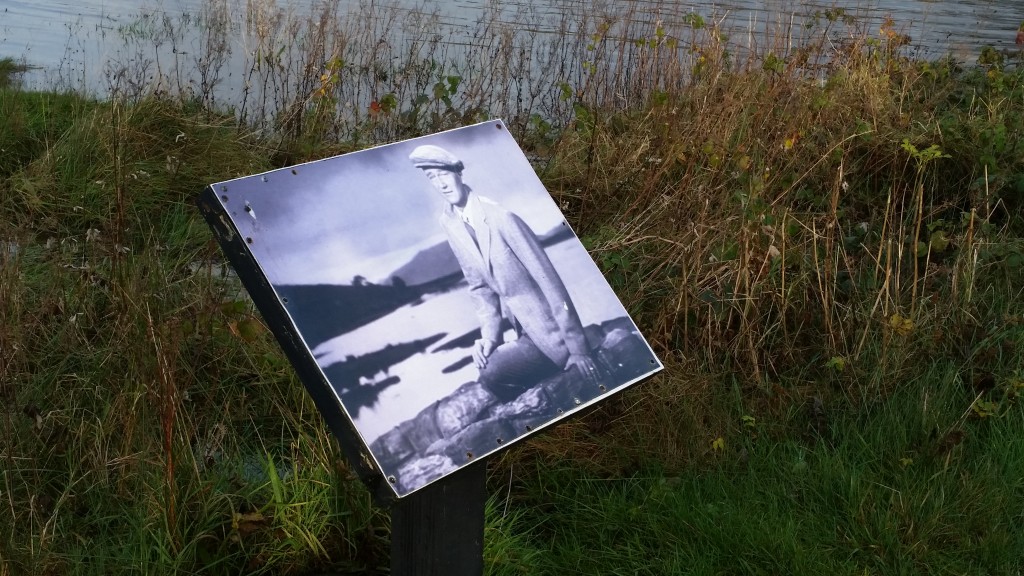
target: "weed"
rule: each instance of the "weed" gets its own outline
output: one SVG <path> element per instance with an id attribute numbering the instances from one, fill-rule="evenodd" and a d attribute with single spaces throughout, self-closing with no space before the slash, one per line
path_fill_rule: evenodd
<path id="1" fill-rule="evenodd" d="M 0 89 L 6 89 L 15 84 L 15 77 L 28 71 L 29 67 L 25 64 L 18 63 L 11 57 L 0 58 Z"/>

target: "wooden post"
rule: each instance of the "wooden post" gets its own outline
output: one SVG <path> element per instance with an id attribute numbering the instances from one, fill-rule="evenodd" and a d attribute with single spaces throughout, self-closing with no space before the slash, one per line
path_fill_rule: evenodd
<path id="1" fill-rule="evenodd" d="M 486 499 L 486 464 L 479 462 L 462 469 L 396 502 L 392 507 L 391 524 L 391 575 L 398 576 L 481 576 L 483 572 L 484 511 Z"/>

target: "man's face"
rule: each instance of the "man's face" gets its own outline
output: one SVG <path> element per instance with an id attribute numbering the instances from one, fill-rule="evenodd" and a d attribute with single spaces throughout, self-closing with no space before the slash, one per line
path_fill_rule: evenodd
<path id="1" fill-rule="evenodd" d="M 454 206 L 461 208 L 465 207 L 468 197 L 468 193 L 462 182 L 461 173 L 452 171 L 441 168 L 428 168 L 423 171 L 431 183 L 447 202 Z"/>

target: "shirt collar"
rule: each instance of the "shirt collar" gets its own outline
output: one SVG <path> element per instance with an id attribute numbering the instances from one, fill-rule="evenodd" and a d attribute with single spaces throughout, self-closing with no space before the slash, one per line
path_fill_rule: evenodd
<path id="1" fill-rule="evenodd" d="M 477 204 L 475 196 L 472 195 L 472 191 L 467 188 L 469 194 L 466 205 L 464 208 L 453 207 L 456 214 L 463 222 L 476 228 L 480 221 L 480 209 Z"/>

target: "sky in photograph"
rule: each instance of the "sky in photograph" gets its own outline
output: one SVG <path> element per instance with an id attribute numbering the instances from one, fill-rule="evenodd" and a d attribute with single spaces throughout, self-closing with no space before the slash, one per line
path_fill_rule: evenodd
<path id="1" fill-rule="evenodd" d="M 465 162 L 464 180 L 477 194 L 488 197 L 521 216 L 539 236 L 562 222 L 562 216 L 513 138 L 498 120 L 490 122 L 217 184 L 217 193 L 228 198 L 226 206 L 242 236 L 252 238 L 251 248 L 272 284 L 349 284 L 357 274 L 375 282 L 386 280 L 392 271 L 409 261 L 419 250 L 446 240 L 437 219 L 445 203 L 421 171 L 411 165 L 407 157 L 416 146 L 430 143 L 447 149 Z"/>

